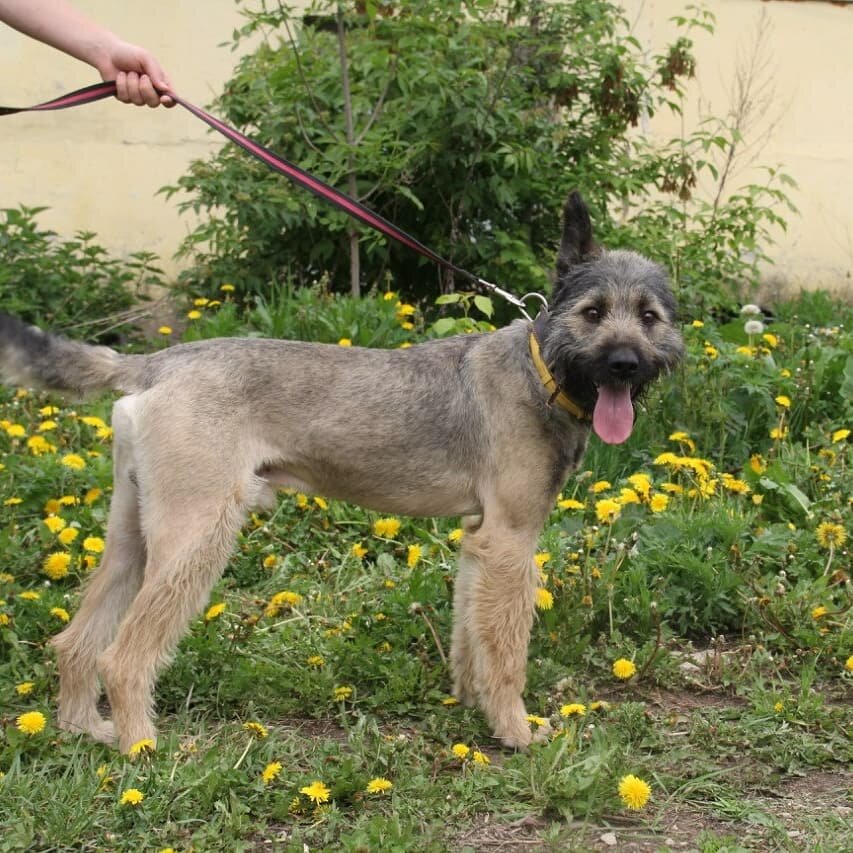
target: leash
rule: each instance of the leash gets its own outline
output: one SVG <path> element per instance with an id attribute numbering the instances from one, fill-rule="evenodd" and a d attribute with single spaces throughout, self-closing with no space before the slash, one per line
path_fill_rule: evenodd
<path id="1" fill-rule="evenodd" d="M 499 286 L 473 274 L 444 258 L 389 221 L 352 198 L 319 179 L 196 106 L 171 92 L 164 92 L 178 104 L 271 169 L 368 226 L 414 251 L 459 276 L 469 283 L 489 291 L 516 307 L 527 320 L 533 322 L 526 309 L 526 302 L 531 299 L 539 300 L 547 312 L 547 301 L 540 293 L 529 293 L 519 298 Z M 64 109 L 92 103 L 116 95 L 115 81 L 108 81 L 88 86 L 38 105 L 22 108 L 0 107 L 0 117 L 26 112 L 50 111 Z"/>

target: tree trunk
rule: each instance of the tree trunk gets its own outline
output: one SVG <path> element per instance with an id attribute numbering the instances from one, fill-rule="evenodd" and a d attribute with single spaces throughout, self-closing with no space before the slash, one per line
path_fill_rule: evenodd
<path id="1" fill-rule="evenodd" d="M 348 194 L 356 200 L 357 188 L 355 169 L 355 138 L 353 118 L 352 101 L 346 47 L 344 23 L 342 10 L 339 5 L 336 17 L 338 42 L 341 72 L 346 141 L 349 149 L 347 166 L 348 170 L 347 179 Z M 348 232 L 348 236 L 350 260 L 350 291 L 353 296 L 360 297 L 360 269 L 359 236 L 355 227 L 351 227 Z"/>

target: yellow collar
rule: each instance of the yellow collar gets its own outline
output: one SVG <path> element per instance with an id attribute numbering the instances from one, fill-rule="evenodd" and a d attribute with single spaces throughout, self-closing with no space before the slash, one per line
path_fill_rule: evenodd
<path id="1" fill-rule="evenodd" d="M 579 420 L 589 420 L 590 416 L 588 412 L 561 390 L 555 378 L 545 363 L 541 355 L 539 343 L 535 335 L 532 331 L 528 339 L 533 362 L 544 386 L 550 395 L 549 404 L 555 402 L 562 408 Z"/>

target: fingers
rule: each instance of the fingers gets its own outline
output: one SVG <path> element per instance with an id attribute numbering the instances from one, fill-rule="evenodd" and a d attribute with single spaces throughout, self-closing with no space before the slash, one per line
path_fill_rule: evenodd
<path id="1" fill-rule="evenodd" d="M 162 103 L 170 107 L 175 103 L 167 96 L 161 97 L 156 90 L 149 75 L 131 71 L 129 72 L 118 72 L 116 76 L 116 96 L 120 101 L 141 106 L 157 107 Z"/>

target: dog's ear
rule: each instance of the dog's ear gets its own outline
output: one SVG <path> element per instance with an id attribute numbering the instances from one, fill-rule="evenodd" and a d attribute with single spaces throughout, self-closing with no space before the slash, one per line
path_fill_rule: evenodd
<path id="1" fill-rule="evenodd" d="M 556 264 L 558 279 L 564 275 L 573 266 L 599 253 L 599 248 L 593 239 L 591 221 L 588 209 L 581 195 L 577 190 L 573 190 L 569 195 L 565 204 L 563 214 L 563 233 Z"/>

